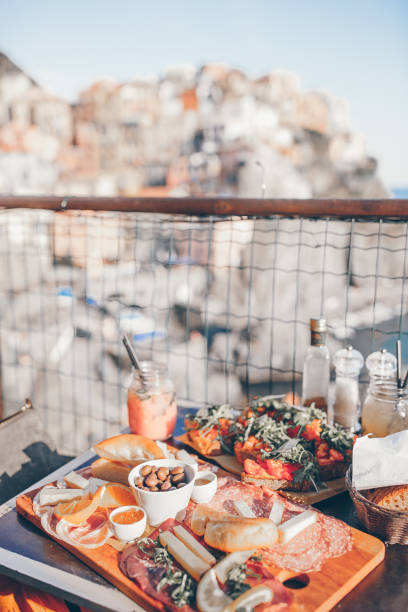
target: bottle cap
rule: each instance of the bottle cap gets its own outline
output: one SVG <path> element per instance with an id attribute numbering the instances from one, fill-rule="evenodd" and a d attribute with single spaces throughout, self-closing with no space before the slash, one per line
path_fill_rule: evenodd
<path id="1" fill-rule="evenodd" d="M 365 363 L 371 377 L 374 376 L 381 378 L 395 378 L 397 366 L 397 361 L 396 356 L 384 349 L 380 349 L 382 350 L 371 353 L 367 358 Z"/>
<path id="2" fill-rule="evenodd" d="M 327 331 L 327 323 L 325 318 L 318 318 L 316 319 L 310 319 L 310 327 L 312 332 L 318 332 L 322 333 Z"/>
<path id="3" fill-rule="evenodd" d="M 333 357 L 333 361 L 337 375 L 348 376 L 358 376 L 364 364 L 364 360 L 362 354 L 351 346 L 348 346 L 347 348 L 337 351 Z"/>

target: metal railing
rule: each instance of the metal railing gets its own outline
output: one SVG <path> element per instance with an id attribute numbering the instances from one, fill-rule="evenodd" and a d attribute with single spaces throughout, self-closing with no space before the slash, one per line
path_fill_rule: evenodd
<path id="1" fill-rule="evenodd" d="M 309 318 L 323 314 L 329 319 L 329 345 L 331 353 L 350 341 L 365 354 L 384 346 L 391 348 L 396 337 L 407 338 L 408 200 L 276 200 L 208 198 L 69 198 L 0 196 L 0 350 L 3 417 L 12 413 L 29 394 L 61 452 L 75 453 L 126 424 L 126 387 L 130 371 L 120 340 L 122 333 L 132 336 L 141 358 L 154 358 L 166 362 L 176 385 L 179 401 L 194 404 L 230 401 L 237 404 L 257 393 L 300 392 L 303 352 L 308 343 Z"/>

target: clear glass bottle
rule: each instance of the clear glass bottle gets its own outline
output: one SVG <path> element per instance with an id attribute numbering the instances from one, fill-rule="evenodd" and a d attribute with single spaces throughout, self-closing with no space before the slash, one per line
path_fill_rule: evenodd
<path id="1" fill-rule="evenodd" d="M 362 409 L 362 435 L 370 433 L 377 437 L 383 437 L 402 430 L 408 429 L 408 388 L 398 389 L 396 381 L 381 381 L 372 379 Z"/>
<path id="2" fill-rule="evenodd" d="M 328 412 L 329 400 L 330 357 L 326 342 L 327 324 L 324 318 L 310 319 L 311 339 L 311 345 L 307 350 L 305 356 L 303 372 L 302 401 L 302 406 L 310 406 L 313 402 L 316 407 Z"/>
<path id="3" fill-rule="evenodd" d="M 349 346 L 345 349 L 342 349 L 336 352 L 333 358 L 333 362 L 336 372 L 335 395 L 333 410 L 333 418 L 335 422 L 352 431 L 356 431 L 358 427 L 358 421 L 360 405 L 359 387 L 358 380 L 360 372 L 364 364 L 364 359 L 360 352 Z"/>
<path id="4" fill-rule="evenodd" d="M 173 383 L 169 377 L 166 365 L 149 361 L 141 361 L 141 373 L 134 369 L 131 383 L 128 390 L 128 413 L 130 430 L 134 433 L 156 440 L 164 440 L 170 437 L 174 431 L 177 419 L 177 408 L 175 391 Z"/>

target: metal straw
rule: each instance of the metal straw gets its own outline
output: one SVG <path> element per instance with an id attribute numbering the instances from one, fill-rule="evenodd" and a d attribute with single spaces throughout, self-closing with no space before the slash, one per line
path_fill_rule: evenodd
<path id="1" fill-rule="evenodd" d="M 141 380 L 143 387 L 146 387 L 146 383 L 141 365 L 134 350 L 131 345 L 127 337 L 123 335 L 122 341 L 126 349 L 131 362 L 135 369 L 139 372 L 141 379 Z"/>
<path id="2" fill-rule="evenodd" d="M 401 342 L 399 338 L 396 342 L 396 347 L 397 367 L 397 385 L 398 389 L 401 389 L 403 385 L 402 382 L 401 368 L 402 364 L 401 353 Z"/>

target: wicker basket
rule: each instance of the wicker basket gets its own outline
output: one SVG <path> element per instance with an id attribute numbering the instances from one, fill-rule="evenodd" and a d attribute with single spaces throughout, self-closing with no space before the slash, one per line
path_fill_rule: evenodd
<path id="1" fill-rule="evenodd" d="M 350 466 L 346 474 L 345 482 L 350 495 L 356 509 L 357 515 L 360 521 L 369 532 L 380 537 L 390 544 L 408 544 L 408 512 L 398 511 L 387 509 L 379 506 L 365 497 L 352 486 L 352 468 Z"/>

